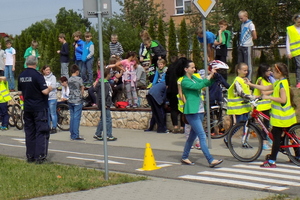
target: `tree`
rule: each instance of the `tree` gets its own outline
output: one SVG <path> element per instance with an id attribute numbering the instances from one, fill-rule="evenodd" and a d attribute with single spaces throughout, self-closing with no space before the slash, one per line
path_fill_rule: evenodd
<path id="1" fill-rule="evenodd" d="M 199 44 L 197 37 L 197 35 L 195 34 L 193 34 L 193 41 L 192 56 L 193 56 L 192 58 L 194 62 L 197 69 L 202 69 L 204 68 L 203 65 L 201 54 L 201 52 Z"/>
<path id="2" fill-rule="evenodd" d="M 154 40 L 156 39 L 156 29 L 153 18 L 152 17 L 149 21 L 149 25 L 148 32 L 151 38 Z"/>
<path id="3" fill-rule="evenodd" d="M 164 26 L 165 28 L 164 23 L 161 17 L 160 16 L 158 23 L 158 38 L 157 38 L 160 43 L 163 47 L 166 47 L 166 41 L 164 28 Z"/>
<path id="4" fill-rule="evenodd" d="M 177 41 L 176 37 L 175 26 L 174 22 L 172 18 L 170 18 L 169 25 L 168 42 L 168 59 L 170 63 L 172 61 L 170 61 L 172 56 L 177 56 L 178 54 L 178 52 L 176 42 Z"/>
<path id="5" fill-rule="evenodd" d="M 186 57 L 189 57 L 189 41 L 187 29 L 186 23 L 184 18 L 181 22 L 180 27 L 179 44 L 179 52 L 182 54 L 186 55 Z"/>

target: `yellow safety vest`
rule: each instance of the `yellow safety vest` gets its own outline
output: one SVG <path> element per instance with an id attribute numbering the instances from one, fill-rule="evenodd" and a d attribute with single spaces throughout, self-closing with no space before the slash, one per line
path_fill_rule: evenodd
<path id="1" fill-rule="evenodd" d="M 179 94 L 177 94 L 178 104 L 178 109 L 182 114 L 184 110 L 184 103 L 182 99 L 180 98 Z M 196 73 L 193 74 L 193 75 L 200 79 L 202 79 L 200 74 Z M 183 79 L 183 77 L 180 77 L 177 81 L 177 83 L 181 83 Z M 201 99 L 204 100 L 204 95 L 201 95 Z"/>
<path id="2" fill-rule="evenodd" d="M 291 55 L 294 57 L 300 55 L 300 35 L 295 26 L 293 24 L 292 26 L 288 26 L 287 29 L 287 34 L 289 38 L 290 46 Z"/>
<path id="3" fill-rule="evenodd" d="M 243 104 L 244 100 L 242 97 L 235 95 L 235 85 L 234 87 L 236 80 L 242 87 L 242 89 L 244 93 L 250 95 L 251 93 L 250 88 L 241 77 L 236 77 L 232 85 L 229 87 L 228 92 L 227 115 L 241 115 L 247 113 L 251 111 L 251 107 L 249 103 L 244 103 Z"/>
<path id="4" fill-rule="evenodd" d="M 0 103 L 2 103 L 10 101 L 12 99 L 9 92 L 8 87 L 8 83 L 7 81 L 3 82 L 5 81 L 0 81 Z"/>
<path id="5" fill-rule="evenodd" d="M 283 79 L 275 82 L 274 85 L 273 97 L 280 97 L 280 85 L 282 84 L 284 89 L 285 89 L 287 100 L 287 101 L 284 106 L 280 103 L 273 101 L 272 100 L 270 119 L 270 123 L 272 126 L 285 128 L 283 127 L 289 127 L 297 122 L 295 111 L 295 110 L 291 105 L 290 92 L 289 85 L 287 79 Z"/>
<path id="6" fill-rule="evenodd" d="M 256 109 L 260 111 L 264 111 L 272 109 L 271 108 L 271 100 L 265 99 L 262 100 L 257 102 L 257 106 Z M 269 82 L 264 79 L 265 78 L 259 77 L 256 82 L 256 84 L 258 84 L 260 80 L 262 84 L 260 85 L 268 86 L 266 85 L 271 85 L 273 84 Z M 253 94 L 253 95 L 258 96 L 262 95 L 261 94 L 261 91 L 255 88 Z"/>

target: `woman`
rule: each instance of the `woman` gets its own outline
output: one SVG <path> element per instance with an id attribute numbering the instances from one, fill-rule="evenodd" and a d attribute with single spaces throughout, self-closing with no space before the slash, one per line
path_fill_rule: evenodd
<path id="1" fill-rule="evenodd" d="M 201 89 L 209 86 L 214 82 L 211 80 L 217 70 L 212 68 L 211 74 L 205 79 L 200 79 L 193 75 L 195 71 L 195 64 L 191 61 L 187 60 L 187 62 L 183 64 L 184 68 L 185 74 L 181 83 L 182 91 L 184 96 L 186 100 L 184 107 L 184 112 L 185 116 L 191 127 L 190 135 L 187 140 L 185 145 L 184 150 L 181 161 L 184 164 L 191 165 L 195 165 L 188 158 L 190 151 L 192 145 L 196 137 L 198 136 L 200 140 L 201 149 L 207 160 L 211 168 L 215 167 L 223 162 L 223 160 L 217 160 L 213 158 L 208 149 L 206 141 L 206 135 L 202 125 L 204 115 L 203 113 L 204 107 L 201 98 Z"/>

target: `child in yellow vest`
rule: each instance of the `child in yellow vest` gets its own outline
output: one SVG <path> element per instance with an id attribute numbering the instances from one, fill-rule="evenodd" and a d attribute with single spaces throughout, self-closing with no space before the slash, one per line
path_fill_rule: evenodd
<path id="1" fill-rule="evenodd" d="M 7 107 L 8 101 L 10 101 L 12 99 L 9 92 L 8 82 L 6 81 L 6 77 L 2 76 L 0 78 L 0 115 L 2 119 L 2 126 L 0 126 L 0 129 L 3 130 L 8 130 L 8 124 L 9 118 L 8 109 L 8 105 Z"/>
<path id="2" fill-rule="evenodd" d="M 297 121 L 295 111 L 296 104 L 293 100 L 292 90 L 290 91 L 288 79 L 288 70 L 287 66 L 283 63 L 275 63 L 273 70 L 274 77 L 278 80 L 272 85 L 265 86 L 253 84 L 248 81 L 247 82 L 248 85 L 257 89 L 266 91 L 270 90 L 274 90 L 272 96 L 264 95 L 263 94 L 262 99 L 267 99 L 271 100 L 271 108 L 270 123 L 272 127 L 273 142 L 271 154 L 268 160 L 267 160 L 259 167 L 268 168 L 277 168 L 275 163 L 280 146 L 281 138 L 282 133 L 284 128 L 287 128 L 298 122 Z M 295 147 L 296 154 L 298 159 L 300 159 L 299 149 Z"/>
<path id="3" fill-rule="evenodd" d="M 265 86 L 272 85 L 270 78 L 272 71 L 271 73 L 271 69 L 270 65 L 266 64 L 260 64 L 257 73 L 257 77 L 256 84 L 259 85 Z M 270 116 L 271 102 L 269 99 L 265 99 L 258 102 L 257 101 L 257 105 L 256 109 L 261 112 L 268 116 Z M 273 92 L 273 90 L 267 91 L 261 91 L 255 88 L 253 92 L 253 95 L 257 96 L 266 95 L 271 95 Z M 266 132 L 262 131 L 263 145 L 263 150 L 269 150 L 271 149 L 268 144 Z M 269 120 L 268 120 L 264 118 L 263 121 L 264 124 L 268 129 L 269 125 Z"/>

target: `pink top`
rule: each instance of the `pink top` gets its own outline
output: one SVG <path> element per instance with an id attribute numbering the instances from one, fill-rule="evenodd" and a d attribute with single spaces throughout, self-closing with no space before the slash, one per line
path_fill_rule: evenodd
<path id="1" fill-rule="evenodd" d="M 101 77 L 101 71 L 99 70 L 97 70 L 97 76 L 96 81 L 100 81 L 99 80 Z"/>
<path id="2" fill-rule="evenodd" d="M 131 61 L 127 60 L 129 59 L 125 59 L 121 61 L 120 61 L 123 66 L 124 72 L 122 76 L 122 77 L 123 82 L 131 82 L 131 85 L 134 86 L 134 82 L 136 82 L 136 72 L 133 66 L 137 63 L 136 62 L 135 60 Z"/>

